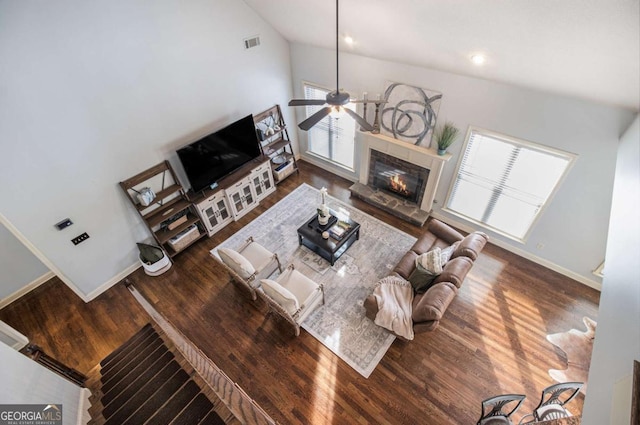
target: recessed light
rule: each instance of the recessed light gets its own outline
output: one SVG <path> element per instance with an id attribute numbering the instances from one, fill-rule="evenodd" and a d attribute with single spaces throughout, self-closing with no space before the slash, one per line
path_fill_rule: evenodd
<path id="1" fill-rule="evenodd" d="M 354 43 L 354 39 L 350 36 L 345 36 L 344 39 L 345 43 L 349 45 L 352 45 Z"/>
<path id="2" fill-rule="evenodd" d="M 480 54 L 475 54 L 470 57 L 471 61 L 476 65 L 481 65 L 485 63 L 486 62 L 486 58 L 484 55 Z"/>

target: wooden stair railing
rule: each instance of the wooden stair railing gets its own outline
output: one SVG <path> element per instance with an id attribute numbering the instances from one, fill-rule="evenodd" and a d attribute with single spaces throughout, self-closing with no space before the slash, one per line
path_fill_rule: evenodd
<path id="1" fill-rule="evenodd" d="M 136 299 L 180 352 L 184 358 L 188 361 L 203 380 L 214 392 L 240 422 L 246 425 L 273 425 L 277 424 L 238 384 L 234 382 L 210 359 L 192 342 L 173 325 L 148 302 L 141 293 L 137 291 L 129 279 L 124 280 L 125 285 Z"/>
<path id="2" fill-rule="evenodd" d="M 36 345 L 29 344 L 21 351 L 33 360 L 77 385 L 83 388 L 86 387 L 87 376 L 74 369 L 69 367 L 45 353 L 43 349 Z"/>

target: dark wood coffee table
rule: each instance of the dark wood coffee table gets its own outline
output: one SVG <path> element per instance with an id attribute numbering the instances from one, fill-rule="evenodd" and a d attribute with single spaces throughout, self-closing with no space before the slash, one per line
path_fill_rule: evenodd
<path id="1" fill-rule="evenodd" d="M 313 217 L 297 230 L 299 242 L 299 244 L 305 246 L 318 254 L 323 258 L 330 262 L 332 266 L 340 257 L 359 237 L 360 224 L 350 219 L 342 220 L 350 226 L 344 233 L 340 239 L 335 238 L 331 235 L 327 240 L 322 237 L 322 232 L 327 231 L 337 223 L 336 215 L 334 211 L 330 210 L 331 217 L 327 226 L 322 226 L 318 223 L 317 214 Z"/>

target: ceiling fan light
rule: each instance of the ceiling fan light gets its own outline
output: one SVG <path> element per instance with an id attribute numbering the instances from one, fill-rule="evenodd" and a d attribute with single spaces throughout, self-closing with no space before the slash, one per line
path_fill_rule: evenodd
<path id="1" fill-rule="evenodd" d="M 472 63 L 474 63 L 476 65 L 482 65 L 486 62 L 486 58 L 484 55 L 480 54 L 475 54 L 470 57 Z"/>
<path id="2" fill-rule="evenodd" d="M 341 118 L 344 114 L 344 109 L 342 106 L 336 105 L 335 106 L 331 106 L 331 111 L 330 116 L 335 119 L 337 119 Z"/>

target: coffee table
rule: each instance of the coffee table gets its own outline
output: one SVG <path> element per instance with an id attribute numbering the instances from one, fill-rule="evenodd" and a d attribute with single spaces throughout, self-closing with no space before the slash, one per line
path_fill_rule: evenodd
<path id="1" fill-rule="evenodd" d="M 322 226 L 318 223 L 317 214 L 315 215 L 297 230 L 299 245 L 303 245 L 315 252 L 328 261 L 333 265 L 340 257 L 359 237 L 360 224 L 348 218 L 341 220 L 350 226 L 344 233 L 340 239 L 335 238 L 331 235 L 327 240 L 322 237 L 322 232 L 327 231 L 337 223 L 336 212 L 330 209 L 331 216 L 328 225 Z"/>

